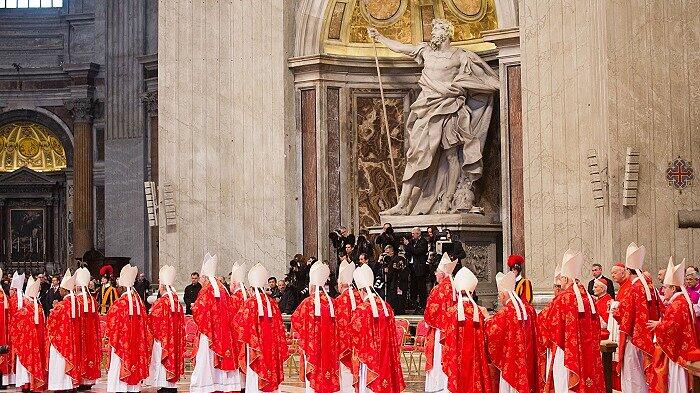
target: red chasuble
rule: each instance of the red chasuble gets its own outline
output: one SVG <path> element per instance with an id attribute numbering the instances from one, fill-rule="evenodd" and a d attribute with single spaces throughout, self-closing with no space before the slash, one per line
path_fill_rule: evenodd
<path id="1" fill-rule="evenodd" d="M 81 356 L 81 366 L 82 376 L 84 380 L 94 381 L 100 378 L 101 374 L 101 339 L 99 335 L 99 317 L 97 303 L 90 293 L 87 293 L 87 311 L 85 311 L 85 302 L 82 294 L 76 294 L 77 306 L 79 310 L 79 322 L 80 326 L 78 330 L 81 340 L 80 344 Z"/>
<path id="2" fill-rule="evenodd" d="M 447 324 L 446 329 L 443 333 L 445 337 L 445 343 L 443 349 L 443 369 L 448 378 L 448 390 L 453 393 L 463 392 L 490 393 L 494 390 L 487 358 L 486 340 L 483 314 L 479 311 L 479 322 L 473 322 L 473 306 L 471 302 L 465 301 L 464 308 L 466 320 L 461 322 L 457 320 L 457 303 L 447 308 L 445 316 L 451 323 Z"/>
<path id="3" fill-rule="evenodd" d="M 605 387 L 600 349 L 600 323 L 598 315 L 593 314 L 585 294 L 586 290 L 582 285 L 578 284 L 583 297 L 584 313 L 579 313 L 575 294 L 572 286 L 565 290 L 561 294 L 554 298 L 547 313 L 547 326 L 543 325 L 541 329 L 549 329 L 548 335 L 556 346 L 562 349 L 565 353 L 564 364 L 569 371 L 569 389 L 579 393 L 601 393 L 605 391 Z"/>
<path id="4" fill-rule="evenodd" d="M 209 347 L 214 354 L 214 364 L 215 368 L 225 371 L 233 371 L 237 369 L 237 361 L 235 353 L 233 352 L 234 344 L 234 333 L 231 328 L 231 325 L 221 322 L 230 320 L 232 314 L 230 308 L 229 297 L 228 293 L 222 284 L 217 279 L 217 284 L 219 288 L 220 297 L 216 298 L 212 287 L 209 280 L 205 280 L 195 302 L 192 306 L 192 311 L 193 319 L 197 326 L 199 333 L 205 335 L 209 341 Z"/>
<path id="5" fill-rule="evenodd" d="M 689 358 L 689 354 L 698 350 L 699 344 L 694 328 L 694 322 L 688 302 L 682 293 L 677 293 L 666 309 L 663 317 L 654 332 L 656 336 L 656 350 L 654 356 L 654 371 L 652 381 L 650 385 L 650 392 L 666 393 L 668 388 L 669 360 L 681 366 L 685 365 Z"/>
<path id="6" fill-rule="evenodd" d="M 551 325 L 549 319 L 552 302 L 546 304 L 537 316 L 538 343 L 537 347 L 539 352 L 538 357 L 538 366 L 541 371 L 541 377 L 540 381 L 543 387 L 543 392 L 553 392 L 553 371 L 551 365 L 551 358 L 549 373 L 545 375 L 547 368 L 547 350 L 549 350 L 552 357 L 556 349 L 556 346 L 548 328 Z M 559 295 L 558 293 L 555 298 Z"/>
<path id="7" fill-rule="evenodd" d="M 427 299 L 424 317 L 424 319 L 430 328 L 426 337 L 425 351 L 426 361 L 426 372 L 432 370 L 433 366 L 434 350 L 434 343 L 436 330 L 441 330 L 441 335 L 440 344 L 444 346 L 445 331 L 450 322 L 446 318 L 446 310 L 456 303 L 453 294 L 453 287 L 449 277 L 446 277 L 432 289 Z"/>
<path id="8" fill-rule="evenodd" d="M 610 294 L 606 293 L 599 298 L 595 300 L 595 305 L 596 311 L 601 321 L 607 324 L 609 316 L 609 305 L 613 300 Z M 607 328 L 603 328 L 601 323 L 601 331 L 600 336 L 601 340 L 606 340 L 609 336 L 609 332 Z"/>
<path id="9" fill-rule="evenodd" d="M 108 311 L 107 318 L 106 335 L 117 356 L 121 359 L 120 380 L 129 385 L 137 385 L 144 379 L 148 377 L 152 350 L 152 336 L 148 329 L 148 321 L 145 306 L 136 292 L 132 290 L 133 308 L 133 315 L 129 315 L 129 302 L 126 292 L 114 302 Z M 136 302 L 138 302 L 141 314 L 137 314 Z"/>
<path id="10" fill-rule="evenodd" d="M 367 367 L 367 386 L 373 393 L 397 393 L 403 391 L 405 387 L 400 361 L 400 349 L 397 341 L 396 326 L 393 311 L 389 304 L 385 302 L 389 315 L 385 316 L 381 300 L 375 296 L 378 312 L 378 318 L 373 317 L 369 299 L 359 303 L 352 317 L 350 326 L 352 337 L 352 345 L 357 359 Z"/>
<path id="11" fill-rule="evenodd" d="M 653 334 L 647 326 L 648 321 L 653 319 L 651 313 L 658 318 L 658 314 L 654 311 L 650 312 L 652 310 L 658 310 L 653 297 L 651 302 L 647 302 L 645 292 L 642 283 L 638 279 L 631 286 L 620 301 L 617 312 L 619 316 L 620 336 L 620 341 L 618 351 L 618 373 L 620 372 L 623 362 L 627 338 L 629 337 L 632 343 L 644 353 L 644 367 L 648 383 L 653 376 L 652 357 L 654 351 Z"/>
<path id="12" fill-rule="evenodd" d="M 242 308 L 245 301 L 242 290 L 240 288 L 233 292 L 229 297 L 229 307 L 230 317 L 229 317 L 231 333 L 233 338 L 233 342 L 232 347 L 234 359 L 236 359 L 236 364 L 239 371 L 244 374 L 247 370 L 246 347 L 244 343 L 237 338 L 237 332 L 236 317 L 240 309 Z"/>
<path id="13" fill-rule="evenodd" d="M 499 369 L 502 377 L 509 385 L 519 392 L 523 393 L 536 392 L 541 392 L 541 376 L 544 371 L 540 372 L 538 358 L 543 355 L 538 348 L 537 315 L 533 307 L 528 303 L 524 303 L 528 319 L 518 320 L 516 311 L 512 302 L 508 300 L 505 306 L 493 315 L 491 319 L 486 322 L 486 334 L 490 358 L 495 367 Z"/>
<path id="14" fill-rule="evenodd" d="M 175 307 L 172 312 L 170 299 L 167 294 L 159 298 L 152 304 L 148 320 L 150 329 L 154 339 L 159 341 L 162 347 L 162 353 L 161 362 L 166 371 L 166 381 L 174 383 L 178 382 L 184 373 L 185 327 L 184 311 L 179 301 L 176 293 L 172 293 Z"/>
<path id="15" fill-rule="evenodd" d="M 65 373 L 73 379 L 73 383 L 77 385 L 81 383 L 82 376 L 81 363 L 81 347 L 82 343 L 80 339 L 80 322 L 79 315 L 81 310 L 78 307 L 77 301 L 75 301 L 75 318 L 71 317 L 72 313 L 71 297 L 69 295 L 55 305 L 49 315 L 47 325 L 47 331 L 49 344 L 54 346 L 59 353 L 65 360 Z"/>
<path id="16" fill-rule="evenodd" d="M 0 346 L 9 346 L 9 299 L 0 288 Z M 7 376 L 11 371 L 11 357 L 10 353 L 0 355 L 0 373 Z"/>
<path id="17" fill-rule="evenodd" d="M 338 296 L 334 301 L 338 351 L 340 361 L 349 369 L 353 369 L 352 335 L 350 326 L 353 313 L 350 292 L 347 288 L 343 293 Z M 353 288 L 352 293 L 355 300 L 355 304 L 358 305 L 362 303 L 362 299 L 358 290 Z"/>
<path id="18" fill-rule="evenodd" d="M 249 296 L 236 316 L 237 332 L 237 338 L 246 344 L 250 353 L 250 368 L 259 376 L 258 389 L 263 392 L 274 392 L 284 380 L 284 363 L 289 356 L 282 316 L 276 301 L 262 292 L 261 297 L 263 305 L 264 316 L 258 317 L 258 306 L 255 296 Z M 267 297 L 272 311 L 272 316 L 268 318 Z"/>
<path id="19" fill-rule="evenodd" d="M 334 393 L 340 391 L 340 366 L 337 343 L 335 318 L 331 316 L 329 299 L 323 294 L 319 297 L 321 315 L 317 317 L 314 313 L 315 308 L 314 297 L 310 296 L 303 300 L 291 317 L 292 329 L 299 334 L 299 346 L 304 353 L 301 361 L 302 367 L 299 378 L 303 381 L 308 380 L 312 389 L 317 393 Z M 304 356 L 306 361 L 304 364 Z"/>
<path id="20" fill-rule="evenodd" d="M 34 303 L 31 299 L 25 298 L 23 303 L 23 307 L 14 313 L 11 326 L 10 326 L 14 351 L 31 376 L 30 381 L 30 388 L 32 391 L 39 392 L 46 389 L 48 376 L 47 373 L 48 364 L 47 343 L 45 319 L 40 303 L 37 303 L 39 321 L 35 325 L 35 307 Z"/>

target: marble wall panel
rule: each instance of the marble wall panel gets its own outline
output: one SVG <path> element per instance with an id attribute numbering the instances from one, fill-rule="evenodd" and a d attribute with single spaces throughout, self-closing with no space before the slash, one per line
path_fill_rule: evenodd
<path id="1" fill-rule="evenodd" d="M 380 225 L 379 213 L 396 204 L 396 198 L 389 154 L 389 149 L 382 118 L 382 102 L 378 94 L 369 96 L 365 95 L 355 97 L 354 115 L 356 132 L 356 183 L 360 229 Z M 398 187 L 401 187 L 401 179 L 405 166 L 404 138 L 405 106 L 403 97 L 386 98 L 386 103 L 391 139 L 391 146 L 394 157 Z"/>
<path id="2" fill-rule="evenodd" d="M 287 62 L 294 44 L 294 0 L 272 0 L 224 2 L 194 2 L 183 0 L 160 0 L 159 5 L 159 167 L 161 183 L 170 182 L 176 190 L 177 225 L 170 227 L 160 226 L 160 261 L 179 267 L 178 283 L 183 284 L 188 272 L 199 269 L 205 252 L 216 252 L 219 256 L 219 273 L 226 274 L 235 260 L 250 267 L 257 262 L 264 264 L 273 275 L 281 275 L 293 255 L 301 251 L 301 191 L 300 134 L 295 130 L 294 88 Z"/>
<path id="3" fill-rule="evenodd" d="M 340 89 L 336 88 L 327 88 L 327 95 L 327 165 L 328 179 L 327 183 L 328 203 L 328 225 L 331 230 L 338 228 L 341 224 L 341 207 L 343 202 L 341 192 L 341 172 L 340 119 Z"/>
<path id="4" fill-rule="evenodd" d="M 318 196 L 317 178 L 318 170 L 316 127 L 316 89 L 306 89 L 301 91 L 301 117 L 302 173 L 303 227 L 303 253 L 308 256 L 315 255 L 318 249 Z"/>

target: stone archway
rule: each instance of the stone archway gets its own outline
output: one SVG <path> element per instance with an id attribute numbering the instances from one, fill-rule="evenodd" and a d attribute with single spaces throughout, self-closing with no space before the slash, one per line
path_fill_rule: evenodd
<path id="1" fill-rule="evenodd" d="M 74 149 L 72 133 L 62 121 L 53 118 L 46 114 L 36 110 L 26 109 L 14 109 L 0 113 L 0 127 L 12 122 L 21 121 L 28 121 L 42 125 L 47 128 L 58 138 L 65 150 L 67 163 L 67 168 L 73 168 L 73 163 Z"/>

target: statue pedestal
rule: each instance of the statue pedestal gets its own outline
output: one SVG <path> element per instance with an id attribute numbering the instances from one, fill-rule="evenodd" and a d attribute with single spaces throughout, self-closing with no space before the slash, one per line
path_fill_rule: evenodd
<path id="1" fill-rule="evenodd" d="M 493 308 L 497 299 L 497 289 L 495 279 L 496 274 L 503 270 L 503 245 L 502 224 L 498 221 L 498 216 L 494 215 L 488 216 L 470 213 L 455 213 L 457 214 L 401 216 L 380 216 L 381 226 L 368 228 L 371 234 L 381 234 L 382 226 L 387 222 L 391 224 L 396 234 L 408 234 L 413 227 L 418 227 L 425 233 L 427 226 L 436 225 L 440 231 L 449 229 L 452 241 L 459 241 L 464 249 L 467 256 L 460 262 L 472 270 L 479 280 L 477 291 L 480 304 L 489 308 Z"/>

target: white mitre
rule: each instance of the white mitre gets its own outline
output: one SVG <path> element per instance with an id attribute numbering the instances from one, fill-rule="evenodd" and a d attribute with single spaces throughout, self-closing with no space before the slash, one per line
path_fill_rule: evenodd
<path id="1" fill-rule="evenodd" d="M 451 276 L 456 266 L 457 262 L 457 260 L 452 261 L 448 254 L 444 252 L 437 268 L 437 269 L 449 276 Z"/>
<path id="2" fill-rule="evenodd" d="M 258 316 L 262 317 L 265 315 L 261 291 L 266 285 L 269 274 L 267 269 L 261 264 L 257 263 L 248 273 L 248 280 L 249 284 L 252 289 L 255 296 L 258 310 Z M 272 310 L 269 297 L 265 295 L 265 305 L 267 309 L 267 315 L 270 319 L 272 316 Z"/>
<path id="3" fill-rule="evenodd" d="M 355 270 L 355 263 L 349 263 L 344 260 L 339 264 L 338 273 L 338 284 L 346 284 L 351 286 L 353 281 L 353 274 Z"/>
<path id="4" fill-rule="evenodd" d="M 646 299 L 647 301 L 651 301 L 651 291 L 645 277 L 643 276 L 642 269 L 646 252 L 645 246 L 638 246 L 633 242 L 628 245 L 626 252 L 626 257 L 625 266 L 630 269 L 634 270 L 639 280 L 640 280 L 645 291 Z"/>
<path id="5" fill-rule="evenodd" d="M 314 285 L 316 289 L 314 293 L 314 316 L 321 316 L 321 310 L 320 295 L 322 291 L 327 298 L 330 309 L 331 317 L 334 317 L 334 309 L 332 300 L 326 291 L 324 287 L 330 275 L 330 267 L 319 260 L 317 261 L 311 266 L 309 274 L 310 281 L 310 285 Z"/>
<path id="6" fill-rule="evenodd" d="M 464 304 L 465 299 L 462 292 L 466 292 L 466 300 L 471 302 L 473 307 L 473 322 L 479 322 L 479 309 L 471 294 L 476 288 L 478 284 L 478 279 L 471 270 L 466 267 L 462 267 L 455 276 L 454 285 L 458 295 L 457 304 L 457 317 L 458 321 L 464 321 L 466 318 Z"/>
<path id="7" fill-rule="evenodd" d="M 65 273 L 60 284 L 60 287 L 68 291 L 73 291 L 75 287 L 75 276 L 71 275 L 70 268 L 68 268 Z"/>

